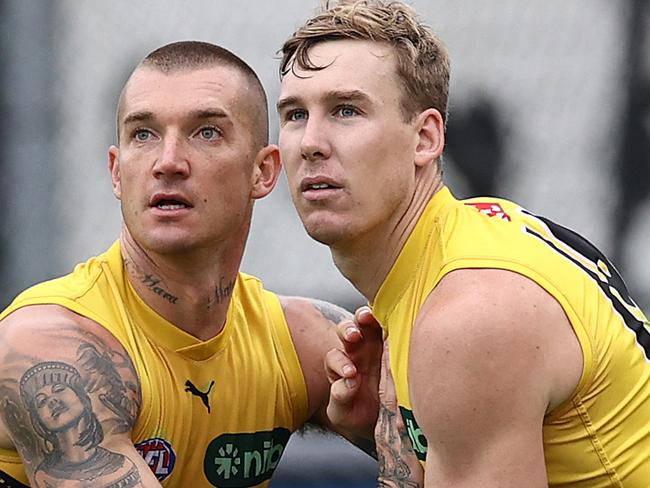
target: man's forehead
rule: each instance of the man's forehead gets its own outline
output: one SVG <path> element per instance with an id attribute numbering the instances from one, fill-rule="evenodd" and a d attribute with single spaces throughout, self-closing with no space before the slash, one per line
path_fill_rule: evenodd
<path id="1" fill-rule="evenodd" d="M 395 59 L 392 47 L 386 44 L 367 41 L 345 40 L 326 41 L 315 45 L 309 51 L 309 58 L 313 65 L 324 68 L 316 70 L 303 68 L 296 63 L 292 65 L 290 70 L 284 77 L 282 82 L 281 99 L 288 97 L 302 98 L 308 94 L 306 90 L 314 90 L 322 96 L 326 93 L 342 92 L 355 92 L 364 93 L 371 97 L 373 92 L 383 91 L 390 88 L 387 82 L 392 79 L 397 83 Z"/>
<path id="2" fill-rule="evenodd" d="M 168 73 L 144 66 L 137 69 L 127 82 L 120 98 L 119 117 L 121 122 L 132 112 L 147 112 L 170 109 L 182 109 L 192 112 L 211 109 L 218 107 L 224 112 L 228 112 L 230 107 L 241 97 L 241 74 L 235 69 L 225 66 L 217 66 L 205 68 L 188 70 L 179 70 Z"/>
<path id="3" fill-rule="evenodd" d="M 125 100 L 146 96 L 154 96 L 159 93 L 169 97 L 169 93 L 181 88 L 185 90 L 176 94 L 180 98 L 187 94 L 187 90 L 203 91 L 206 95 L 210 93 L 234 96 L 240 88 L 242 75 L 236 70 L 230 67 L 216 66 L 215 67 L 187 70 L 182 70 L 166 73 L 156 69 L 142 67 L 135 71 L 125 86 L 124 95 Z"/>

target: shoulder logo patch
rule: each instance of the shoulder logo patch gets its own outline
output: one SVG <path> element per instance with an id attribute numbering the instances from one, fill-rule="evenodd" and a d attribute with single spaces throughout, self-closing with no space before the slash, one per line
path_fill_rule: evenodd
<path id="1" fill-rule="evenodd" d="M 148 465 L 159 481 L 163 481 L 172 473 L 176 459 L 176 454 L 170 443 L 164 439 L 160 438 L 151 438 L 135 444 L 135 448 Z"/>
<path id="2" fill-rule="evenodd" d="M 486 215 L 490 217 L 496 217 L 508 221 L 512 220 L 510 216 L 506 213 L 499 203 L 489 202 L 465 202 L 465 205 L 474 207 L 481 213 Z"/>

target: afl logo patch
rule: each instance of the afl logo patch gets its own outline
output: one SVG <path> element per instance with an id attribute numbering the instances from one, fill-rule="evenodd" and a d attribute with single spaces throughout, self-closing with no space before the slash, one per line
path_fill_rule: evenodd
<path id="1" fill-rule="evenodd" d="M 141 442 L 135 445 L 136 449 L 148 465 L 159 481 L 163 481 L 172 473 L 176 459 L 176 455 L 170 443 L 164 439 L 160 438 L 153 438 Z"/>

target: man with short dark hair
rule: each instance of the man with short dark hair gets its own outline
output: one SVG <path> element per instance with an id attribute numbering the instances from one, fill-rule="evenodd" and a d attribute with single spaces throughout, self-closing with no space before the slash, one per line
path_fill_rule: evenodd
<path id="1" fill-rule="evenodd" d="M 504 199 L 481 197 L 459 202 L 444 184 L 441 159 L 445 141 L 449 64 L 445 47 L 408 6 L 400 2 L 365 0 L 332 4 L 303 25 L 286 41 L 282 50 L 282 87 L 278 107 L 281 125 L 279 142 L 293 200 L 308 234 L 330 247 L 337 268 L 365 295 L 390 344 L 390 361 L 395 383 L 399 411 L 414 451 L 425 470 L 425 487 L 542 487 L 549 486 L 646 488 L 650 475 L 650 323 L 630 296 L 618 272 L 601 252 L 579 235 Z M 381 410 L 377 440 L 383 486 L 421 486 L 419 469 L 401 462 L 405 452 L 394 427 L 397 417 L 385 409 Z M 359 392 L 344 387 L 356 375 L 345 370 L 364 355 L 362 351 L 348 346 L 327 356 L 333 402 L 352 408 Z"/>
<path id="2" fill-rule="evenodd" d="M 161 48 L 148 55 L 133 72 L 120 95 L 117 124 L 119 145 L 110 147 L 108 157 L 114 195 L 120 200 L 124 224 L 120 237 L 107 252 L 78 265 L 70 275 L 37 285 L 20 294 L 0 316 L 0 393 L 0 475 L 3 486 L 82 486 L 141 487 L 169 486 L 186 487 L 267 486 L 291 433 L 308 421 L 330 428 L 327 415 L 328 383 L 322 366 L 325 353 L 338 343 L 333 326 L 352 315 L 328 302 L 296 297 L 280 297 L 264 289 L 260 280 L 239 271 L 255 200 L 271 192 L 281 169 L 278 148 L 268 144 L 266 95 L 256 75 L 243 61 L 221 47 L 199 42 L 178 42 Z M 341 432 L 359 444 L 373 435 L 367 430 Z M 358 418 L 360 425 L 371 426 L 376 418 Z"/>

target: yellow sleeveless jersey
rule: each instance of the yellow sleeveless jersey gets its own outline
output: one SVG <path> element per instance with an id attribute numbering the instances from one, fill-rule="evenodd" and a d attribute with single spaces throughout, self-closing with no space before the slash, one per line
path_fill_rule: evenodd
<path id="1" fill-rule="evenodd" d="M 236 281 L 224 329 L 219 335 L 208 341 L 200 341 L 166 321 L 144 303 L 131 286 L 124 272 L 118 241 L 107 252 L 76 267 L 70 275 L 37 285 L 24 292 L 0 315 L 0 320 L 18 308 L 38 304 L 58 304 L 95 321 L 110 331 L 121 343 L 133 362 L 141 384 L 142 404 L 132 435 L 133 443 L 165 487 L 234 487 L 267 486 L 291 433 L 306 421 L 308 413 L 306 387 L 284 315 L 277 296 L 263 289 L 261 282 L 256 278 L 240 273 Z M 0 451 L 0 470 L 26 485 L 27 480 L 16 452 Z"/>
<path id="2" fill-rule="evenodd" d="M 372 309 L 390 339 L 390 356 L 400 411 L 419 459 L 424 464 L 428 444 L 412 413 L 408 388 L 408 361 L 410 336 L 414 321 L 423 303 L 436 285 L 447 273 L 460 268 L 497 268 L 516 272 L 536 282 L 559 302 L 570 321 L 581 346 L 584 359 L 584 368 L 578 385 L 571 398 L 545 417 L 543 428 L 544 448 L 549 484 L 554 487 L 591 488 L 610 487 L 647 488 L 650 484 L 650 328 L 646 317 L 630 297 L 617 271 L 597 249 L 577 234 L 546 219 L 533 215 L 512 202 L 488 197 L 457 201 L 446 188 L 442 188 L 431 200 L 378 293 Z"/>

